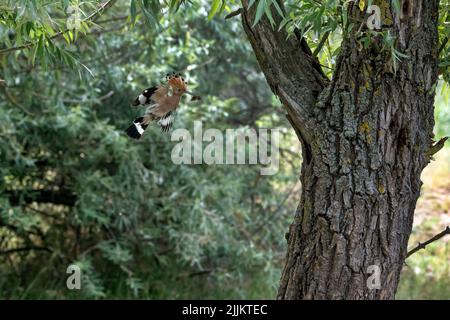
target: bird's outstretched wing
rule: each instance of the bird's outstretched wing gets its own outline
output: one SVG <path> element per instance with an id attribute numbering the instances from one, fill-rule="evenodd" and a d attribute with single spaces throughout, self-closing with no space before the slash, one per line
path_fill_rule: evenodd
<path id="1" fill-rule="evenodd" d="M 162 133 L 163 132 L 168 132 L 170 129 L 172 127 L 175 116 L 175 111 L 170 111 L 172 112 L 169 112 L 158 120 L 158 124 L 160 125 Z"/>
<path id="2" fill-rule="evenodd" d="M 164 86 L 155 86 L 149 88 L 145 90 L 133 101 L 132 105 L 137 107 L 146 105 L 156 103 L 163 97 L 167 95 L 167 91 L 168 89 Z"/>
<path id="3" fill-rule="evenodd" d="M 152 99 L 151 98 L 152 96 L 158 88 L 157 86 L 154 86 L 143 91 L 134 101 L 132 105 L 135 106 L 143 106 L 148 104 L 151 103 Z"/>
<path id="4" fill-rule="evenodd" d="M 140 139 L 140 138 L 143 134 L 145 130 L 148 126 L 148 124 L 143 124 L 146 122 L 145 121 L 144 117 L 137 117 L 133 122 L 125 131 L 129 137 L 136 139 Z"/>

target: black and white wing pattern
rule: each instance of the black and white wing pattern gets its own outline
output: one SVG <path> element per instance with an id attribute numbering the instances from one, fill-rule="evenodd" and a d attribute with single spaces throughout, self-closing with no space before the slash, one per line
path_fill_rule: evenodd
<path id="1" fill-rule="evenodd" d="M 140 139 L 148 125 L 149 124 L 144 124 L 144 117 L 137 117 L 133 122 L 125 131 L 129 137 L 136 139 Z"/>
<path id="2" fill-rule="evenodd" d="M 135 106 L 142 106 L 147 105 L 153 102 L 152 100 L 152 96 L 156 91 L 159 88 L 156 86 L 154 86 L 143 91 L 134 101 L 132 105 Z"/>
<path id="3" fill-rule="evenodd" d="M 169 112 L 158 120 L 158 124 L 160 125 L 162 133 L 163 132 L 168 132 L 170 129 L 172 127 L 175 116 L 175 111 L 170 111 L 172 112 Z"/>

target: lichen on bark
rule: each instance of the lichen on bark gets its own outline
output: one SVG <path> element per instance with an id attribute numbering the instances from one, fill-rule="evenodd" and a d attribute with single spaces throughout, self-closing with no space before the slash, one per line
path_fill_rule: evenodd
<path id="1" fill-rule="evenodd" d="M 415 206 L 421 188 L 420 173 L 429 161 L 427 151 L 432 147 L 434 87 L 438 75 L 437 62 L 438 39 L 437 26 L 438 0 L 404 0 L 401 7 L 409 12 L 400 19 L 394 15 L 391 30 L 397 39 L 396 47 L 407 55 L 394 71 L 386 66 L 391 58 L 380 46 L 372 46 L 366 49 L 359 45 L 356 31 L 349 34 L 342 44 L 340 55 L 337 59 L 332 80 L 328 80 L 321 71 L 317 61 L 305 44 L 305 40 L 297 36 L 286 41 L 286 32 L 272 29 L 269 22 L 263 19 L 254 28 L 250 22 L 255 12 L 247 9 L 248 1 L 243 1 L 243 25 L 272 91 L 279 96 L 285 107 L 288 117 L 302 144 L 303 160 L 301 175 L 302 188 L 300 202 L 293 222 L 287 235 L 288 243 L 285 266 L 281 277 L 278 299 L 389 299 L 394 298 L 407 250 L 407 244 L 411 231 Z M 368 288 L 369 266 L 377 265 L 381 271 L 381 288 L 375 289 Z"/>

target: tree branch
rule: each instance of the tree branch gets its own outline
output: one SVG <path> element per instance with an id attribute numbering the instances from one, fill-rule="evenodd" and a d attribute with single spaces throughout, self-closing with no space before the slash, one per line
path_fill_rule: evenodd
<path id="1" fill-rule="evenodd" d="M 408 252 L 406 257 L 405 260 L 413 254 L 422 249 L 425 249 L 427 245 L 431 244 L 431 243 L 436 241 L 442 238 L 447 235 L 450 235 L 450 228 L 448 225 L 445 230 L 440 233 L 436 235 L 430 239 L 422 243 L 419 242 L 417 246 L 418 247 L 416 247 Z"/>
<path id="2" fill-rule="evenodd" d="M 16 206 L 23 202 L 26 203 L 36 202 L 43 203 L 50 203 L 59 205 L 74 206 L 77 199 L 76 195 L 75 195 L 68 190 L 61 190 L 57 191 L 49 190 L 34 190 L 27 192 L 20 190 L 7 190 L 2 192 L 5 193 L 9 199 L 11 205 Z"/>
<path id="3" fill-rule="evenodd" d="M 431 148 L 427 151 L 427 155 L 430 157 L 432 157 L 444 147 L 445 143 L 449 138 L 450 137 L 444 137 L 430 147 Z"/>
<path id="4" fill-rule="evenodd" d="M 2 90 L 5 96 L 12 104 L 16 106 L 20 109 L 25 113 L 32 116 L 35 115 L 31 112 L 25 107 L 17 101 L 17 99 L 8 91 L 7 87 L 4 87 L 3 90 Z"/>
<path id="5" fill-rule="evenodd" d="M 228 14 L 225 18 L 225 19 L 229 19 L 236 16 L 241 14 L 242 12 L 242 8 L 239 8 L 239 9 Z"/>
<path id="6" fill-rule="evenodd" d="M 325 44 L 330 34 L 330 31 L 327 31 L 321 39 L 318 45 L 314 51 L 313 54 L 313 56 L 317 56 L 320 52 Z"/>
<path id="7" fill-rule="evenodd" d="M 257 24 L 253 27 L 256 5 L 249 9 L 247 0 L 242 0 L 243 9 L 241 13 L 243 26 L 261 68 L 273 93 L 280 97 L 285 107 L 292 118 L 294 124 L 306 137 L 308 123 L 312 123 L 312 110 L 319 95 L 327 85 L 328 80 L 321 68 L 319 62 L 299 32 L 289 37 L 285 29 L 278 30 L 277 26 L 281 21 L 281 17 L 272 6 L 275 27 L 273 27 L 267 17 L 263 16 Z"/>
<path id="8" fill-rule="evenodd" d="M 27 247 L 22 247 L 10 249 L 2 251 L 0 251 L 0 255 L 7 255 L 9 254 L 21 252 L 34 250 L 37 251 L 45 251 L 51 253 L 52 253 L 52 251 L 51 249 L 46 247 L 32 246 L 25 246 Z"/>
<path id="9" fill-rule="evenodd" d="M 445 38 L 442 42 L 438 51 L 438 54 L 440 54 L 445 48 L 449 40 L 449 37 L 445 37 Z"/>
<path id="10" fill-rule="evenodd" d="M 112 91 L 110 91 L 104 95 L 97 98 L 92 98 L 84 100 L 66 99 L 61 100 L 66 103 L 77 104 L 92 103 L 97 104 L 101 104 L 102 101 L 107 99 L 114 95 L 114 91 L 110 90 Z"/>
<path id="11" fill-rule="evenodd" d="M 101 5 L 100 8 L 95 11 L 85 19 L 82 21 L 87 22 L 95 22 L 96 18 L 104 11 L 112 6 L 117 0 L 108 0 L 108 1 Z M 36 42 L 30 42 L 19 46 L 13 47 L 1 50 L 0 51 L 0 55 L 3 54 L 10 53 L 16 51 L 22 50 L 33 46 L 36 45 Z M 57 38 L 72 30 L 67 28 L 67 29 L 58 32 L 53 35 L 54 36 L 49 37 L 49 41 Z"/>
<path id="12" fill-rule="evenodd" d="M 111 22 L 122 21 L 128 19 L 129 16 L 128 15 L 124 15 L 122 16 L 114 17 L 102 20 L 97 20 L 96 23 L 97 25 L 102 24 L 108 23 Z"/>

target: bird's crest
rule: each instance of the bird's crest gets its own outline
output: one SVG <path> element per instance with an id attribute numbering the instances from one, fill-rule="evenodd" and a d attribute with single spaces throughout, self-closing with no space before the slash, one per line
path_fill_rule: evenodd
<path id="1" fill-rule="evenodd" d="M 179 73 L 177 74 L 174 73 L 166 75 L 167 84 L 175 88 L 182 89 L 183 91 L 187 91 L 187 82 L 185 82 L 185 79 Z"/>

